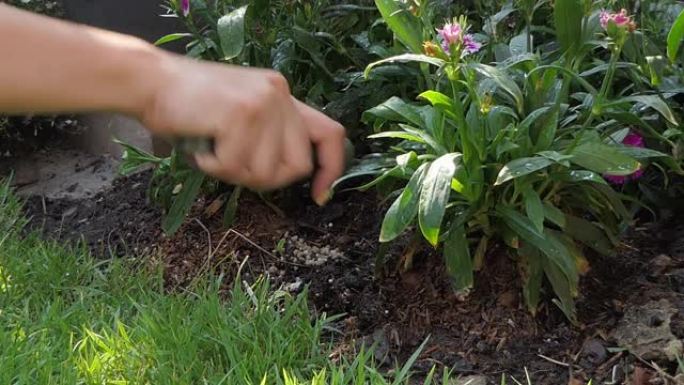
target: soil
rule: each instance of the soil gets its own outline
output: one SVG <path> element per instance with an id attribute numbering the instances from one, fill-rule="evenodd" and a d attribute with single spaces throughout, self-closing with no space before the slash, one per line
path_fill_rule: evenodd
<path id="1" fill-rule="evenodd" d="M 526 369 L 534 384 L 581 384 L 592 378 L 594 383 L 630 384 L 667 383 L 677 368 L 658 348 L 648 362 L 617 346 L 622 337 L 615 330 L 669 326 L 667 333 L 678 342 L 684 335 L 684 228 L 671 221 L 634 227 L 614 257 L 590 256 L 591 270 L 582 280 L 581 295 L 577 302 L 580 325 L 572 326 L 547 297 L 535 318 L 522 305 L 516 268 L 503 249 L 493 249 L 487 257 L 484 270 L 476 275 L 476 287 L 465 299 L 453 293 L 439 254 L 426 248 L 417 248 L 411 269 L 398 268 L 407 261 L 401 257 L 411 240 L 403 239 L 384 251 L 386 263 L 376 265 L 377 237 L 383 213 L 372 193 L 341 193 L 324 209 L 308 203 L 305 189 L 297 189 L 272 197 L 270 204 L 249 193 L 240 200 L 236 224 L 230 229 L 223 228 L 215 197 L 200 199 L 180 232 L 170 237 L 163 236 L 159 230 L 160 212 L 149 205 L 144 194 L 150 173 L 119 179 L 112 190 L 80 201 L 29 199 L 26 210 L 32 217 L 32 228 L 42 228 L 46 235 L 57 239 L 82 239 L 98 255 L 142 254 L 163 263 L 169 290 L 187 285 L 200 274 L 210 270 L 232 274 L 241 269 L 241 277 L 248 282 L 267 274 L 276 287 L 295 292 L 308 287 L 311 305 L 318 314 L 344 314 L 335 324 L 339 356 L 354 350 L 364 343 L 375 344 L 379 363 L 389 367 L 404 361 L 429 337 L 415 369 L 425 374 L 433 365 L 446 367 L 461 375 L 482 374 L 497 384 L 504 372 L 524 383 Z M 671 311 L 665 319 L 643 319 L 643 325 L 624 325 L 625 320 L 640 317 L 637 310 L 655 301 L 663 301 Z M 341 252 L 342 256 L 315 266 L 294 257 L 305 246 L 315 255 Z"/>

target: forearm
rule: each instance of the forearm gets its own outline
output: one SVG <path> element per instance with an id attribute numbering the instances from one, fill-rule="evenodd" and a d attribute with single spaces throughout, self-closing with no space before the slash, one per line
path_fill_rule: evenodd
<path id="1" fill-rule="evenodd" d="M 28 112 L 43 113 L 62 112 L 115 111 L 137 116 L 142 113 L 142 109 L 149 101 L 161 81 L 164 59 L 168 54 L 142 41 L 132 37 L 35 15 L 0 4 L 0 49 L 3 53 L 0 68 L 0 113 L 23 113 Z"/>

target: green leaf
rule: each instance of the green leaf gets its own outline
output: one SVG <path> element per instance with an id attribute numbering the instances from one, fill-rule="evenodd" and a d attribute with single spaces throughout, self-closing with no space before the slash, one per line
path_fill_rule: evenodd
<path id="1" fill-rule="evenodd" d="M 545 157 L 527 157 L 513 160 L 504 166 L 499 173 L 495 185 L 500 185 L 514 179 L 543 169 L 554 163 L 553 161 Z"/>
<path id="2" fill-rule="evenodd" d="M 544 229 L 544 208 L 540 197 L 538 193 L 534 190 L 530 184 L 525 184 L 522 188 L 522 192 L 524 200 L 525 205 L 526 213 L 528 217 L 532 222 L 539 233 L 542 233 Z"/>
<path id="3" fill-rule="evenodd" d="M 170 235 L 176 232 L 180 227 L 193 204 L 200 190 L 205 178 L 204 174 L 195 170 L 194 172 L 189 173 L 188 177 L 183 181 L 181 190 L 175 198 L 169 211 L 163 219 L 162 224 L 162 228 L 165 233 Z"/>
<path id="4" fill-rule="evenodd" d="M 613 255 L 615 245 L 610 241 L 603 230 L 593 223 L 581 218 L 566 214 L 565 216 L 567 225 L 565 232 L 573 238 L 592 249 L 603 255 Z"/>
<path id="5" fill-rule="evenodd" d="M 156 41 L 154 43 L 155 46 L 159 46 L 165 44 L 182 39 L 188 37 L 192 37 L 193 35 L 189 33 L 171 33 L 173 34 L 168 34 L 160 38 Z"/>
<path id="6" fill-rule="evenodd" d="M 565 229 L 567 223 L 566 220 L 566 215 L 559 209 L 552 204 L 548 202 L 544 202 L 543 205 L 544 215 L 546 219 L 555 224 L 562 229 Z"/>
<path id="7" fill-rule="evenodd" d="M 619 152 L 615 147 L 592 141 L 588 141 L 577 146 L 572 152 L 573 157 L 571 162 L 584 168 L 601 174 L 620 175 L 630 175 L 639 169 L 640 163 L 633 158 Z"/>
<path id="8" fill-rule="evenodd" d="M 419 167 L 413 175 L 402 192 L 390 207 L 385 215 L 382 225 L 380 235 L 380 242 L 390 242 L 400 235 L 411 223 L 417 214 L 418 210 L 418 204 L 423 180 L 428 164 L 426 163 Z"/>
<path id="9" fill-rule="evenodd" d="M 461 154 L 455 153 L 451 153 L 442 156 L 437 159 L 431 164 L 423 181 L 419 204 L 419 222 L 421 230 L 424 236 L 429 243 L 434 246 L 438 244 L 441 227 L 447 205 L 450 197 L 451 187 L 451 181 L 458 168 L 457 163 L 460 163 Z"/>
<path id="10" fill-rule="evenodd" d="M 522 270 L 523 284 L 523 296 L 527 305 L 528 309 L 532 314 L 536 314 L 540 298 L 540 292 L 543 279 L 543 267 L 542 260 L 543 258 L 538 250 L 526 244 L 525 244 L 520 248 L 518 250 Z"/>
<path id="11" fill-rule="evenodd" d="M 499 68 L 479 63 L 472 63 L 467 66 L 473 69 L 477 72 L 490 79 L 512 97 L 515 103 L 517 111 L 521 113 L 523 112 L 524 98 L 522 92 L 519 87 L 512 78 Z"/>
<path id="12" fill-rule="evenodd" d="M 422 50 L 422 30 L 420 20 L 415 16 L 409 12 L 404 2 L 396 0 L 375 0 L 376 6 L 385 22 L 399 40 L 411 50 L 415 53 L 420 53 Z"/>
<path id="13" fill-rule="evenodd" d="M 625 102 L 634 102 L 643 104 L 655 110 L 659 113 L 667 120 L 674 125 L 678 125 L 677 119 L 675 117 L 672 111 L 668 105 L 663 99 L 656 95 L 632 95 L 634 96 L 629 96 L 610 103 L 608 106 Z"/>
<path id="14" fill-rule="evenodd" d="M 354 166 L 348 170 L 344 176 L 335 181 L 332 188 L 335 191 L 341 183 L 351 179 L 366 176 L 377 175 L 395 166 L 396 166 L 396 159 L 389 157 L 379 156 L 376 154 L 371 154 L 371 155 L 361 160 L 360 164 Z"/>
<path id="15" fill-rule="evenodd" d="M 367 136 L 369 139 L 388 138 L 402 139 L 416 142 L 421 143 L 426 143 L 423 139 L 416 135 L 403 131 L 385 131 L 380 133 Z"/>
<path id="16" fill-rule="evenodd" d="M 667 38 L 667 54 L 669 59 L 673 62 L 676 60 L 681 44 L 684 39 L 684 10 L 682 10 L 672 26 Z"/>
<path id="17" fill-rule="evenodd" d="M 408 103 L 398 97 L 393 96 L 379 105 L 364 112 L 362 119 L 364 122 L 369 123 L 372 117 L 373 118 L 396 122 L 408 122 L 416 126 L 422 126 L 424 122 L 421 115 L 421 109 L 414 105 Z"/>
<path id="18" fill-rule="evenodd" d="M 602 184 L 607 185 L 606 180 L 600 175 L 596 173 L 591 171 L 581 170 L 572 170 L 570 171 L 564 171 L 556 173 L 553 173 L 550 175 L 552 179 L 560 181 L 576 183 L 583 182 L 590 182 Z"/>
<path id="19" fill-rule="evenodd" d="M 113 141 L 123 147 L 122 157 L 122 161 L 119 167 L 119 173 L 125 176 L 130 175 L 148 164 L 158 165 L 165 159 L 157 157 L 134 146 L 121 141 L 117 139 Z"/>
<path id="20" fill-rule="evenodd" d="M 423 99 L 428 101 L 433 106 L 439 110 L 445 113 L 450 117 L 454 119 L 457 117 L 453 111 L 454 109 L 453 99 L 448 96 L 440 92 L 430 90 L 422 93 L 418 96 L 419 99 Z"/>
<path id="21" fill-rule="evenodd" d="M 397 63 L 417 62 L 430 64 L 439 67 L 443 66 L 446 62 L 444 60 L 420 54 L 403 54 L 383 59 L 372 63 L 367 66 L 364 72 L 364 77 L 368 77 L 373 68 L 380 65 L 391 63 Z"/>
<path id="22" fill-rule="evenodd" d="M 472 288 L 474 280 L 473 275 L 473 261 L 470 254 L 469 245 L 467 240 L 464 226 L 460 225 L 450 231 L 445 241 L 443 253 L 448 273 L 456 290 L 459 291 L 464 291 Z"/>
<path id="23" fill-rule="evenodd" d="M 538 232 L 531 220 L 510 207 L 499 205 L 497 208 L 497 212 L 509 228 L 521 238 L 522 242 L 528 242 L 538 249 L 556 265 L 561 269 L 566 278 L 573 281 L 578 279 L 578 272 L 574 259 L 565 246 L 558 240 L 555 237 L 549 236 L 548 232 L 542 233 Z"/>
<path id="24" fill-rule="evenodd" d="M 245 43 L 245 17 L 247 6 L 243 6 L 220 18 L 217 24 L 217 29 L 224 59 L 229 60 L 236 58 L 241 53 Z"/>
<path id="25" fill-rule="evenodd" d="M 558 299 L 553 301 L 563 312 L 568 319 L 575 325 L 577 322 L 575 311 L 573 285 L 572 280 L 567 277 L 563 272 L 560 266 L 553 264 L 549 257 L 542 260 L 544 271 Z"/>
<path id="26" fill-rule="evenodd" d="M 441 144 L 429 133 L 424 130 L 407 125 L 403 124 L 399 124 L 399 127 L 408 133 L 420 138 L 432 148 L 436 154 L 443 155 L 447 153 L 446 148 Z"/>
<path id="27" fill-rule="evenodd" d="M 235 220 L 236 216 L 239 199 L 244 188 L 240 186 L 235 186 L 231 194 L 224 210 L 223 219 L 223 226 L 227 228 L 232 226 Z"/>
<path id="28" fill-rule="evenodd" d="M 584 6 L 581 0 L 556 0 L 554 4 L 554 21 L 557 39 L 564 53 L 569 53 L 572 57 L 582 41 L 582 23 Z"/>
<path id="29" fill-rule="evenodd" d="M 635 147 L 623 146 L 615 147 L 618 152 L 636 159 L 644 159 L 653 158 L 670 157 L 667 154 L 654 150 L 646 148 Z"/>

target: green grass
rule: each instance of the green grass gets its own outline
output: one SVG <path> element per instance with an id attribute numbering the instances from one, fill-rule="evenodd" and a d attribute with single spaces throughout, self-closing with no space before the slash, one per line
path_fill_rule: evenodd
<path id="1" fill-rule="evenodd" d="M 43 240 L 37 234 L 21 235 L 25 222 L 20 213 L 20 204 L 9 190 L 8 183 L 0 183 L 0 384 L 289 384 L 408 384 L 409 368 L 417 354 L 389 379 L 374 369 L 372 355 L 367 351 L 362 351 L 342 364 L 333 364 L 328 357 L 331 346 L 321 338 L 330 319 L 312 317 L 306 302 L 306 293 L 295 296 L 273 290 L 262 280 L 253 285 L 237 284 L 229 293 L 221 290 L 222 277 L 208 277 L 182 293 L 165 293 L 161 271 L 148 268 L 135 268 L 123 260 L 97 261 L 83 248 L 73 248 Z M 446 375 L 437 381 L 448 382 Z M 431 375 L 424 383 L 433 383 Z"/>

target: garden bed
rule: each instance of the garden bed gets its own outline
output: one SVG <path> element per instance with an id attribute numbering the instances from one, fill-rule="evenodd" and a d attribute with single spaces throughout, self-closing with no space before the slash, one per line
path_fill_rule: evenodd
<path id="1" fill-rule="evenodd" d="M 535 384 L 561 384 L 573 379 L 642 384 L 644 376 L 657 377 L 650 360 L 672 374 L 674 366 L 663 361 L 664 353 L 652 352 L 667 342 L 668 330 L 678 339 L 684 337 L 684 264 L 683 227 L 671 221 L 634 228 L 614 257 L 591 256 L 591 270 L 582 280 L 578 309 L 580 325 L 574 327 L 548 299 L 533 318 L 522 303 L 515 264 L 507 258 L 503 248 L 494 248 L 487 256 L 487 269 L 476 276 L 475 290 L 465 299 L 454 294 L 439 255 L 421 247 L 416 253 L 412 269 L 397 268 L 409 240 L 400 241 L 388 251 L 385 269 L 375 265 L 382 212 L 372 194 L 342 193 L 323 209 L 307 203 L 306 190 L 293 191 L 276 203 L 284 212 L 278 213 L 256 196 L 248 195 L 240 204 L 236 223 L 229 231 L 222 226 L 220 215 L 210 215 L 211 198 L 200 199 L 182 229 L 174 237 L 164 237 L 159 229 L 160 213 L 146 204 L 145 193 L 149 172 L 118 180 L 112 190 L 82 201 L 29 199 L 26 209 L 33 227 L 41 227 L 49 238 L 76 240 L 82 236 L 95 254 L 135 255 L 164 262 L 167 287 L 171 290 L 186 286 L 201 273 L 211 269 L 224 274 L 225 284 L 229 285 L 241 265 L 243 279 L 251 281 L 262 275 L 269 276 L 274 286 L 297 292 L 308 285 L 310 301 L 317 313 L 344 314 L 337 326 L 342 333 L 336 340 L 340 354 L 350 353 L 363 342 L 376 344 L 377 359 L 382 363 L 403 362 L 427 337 L 431 338 L 414 369 L 425 372 L 434 365 L 449 367 L 461 374 L 484 374 L 494 381 L 505 372 L 523 380 L 526 367 Z M 618 340 L 629 341 L 623 330 L 644 330 L 630 345 L 645 358 L 618 349 Z M 654 313 L 653 306 L 664 311 Z"/>

